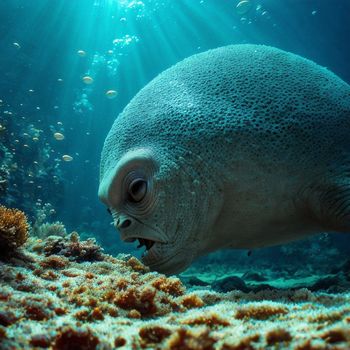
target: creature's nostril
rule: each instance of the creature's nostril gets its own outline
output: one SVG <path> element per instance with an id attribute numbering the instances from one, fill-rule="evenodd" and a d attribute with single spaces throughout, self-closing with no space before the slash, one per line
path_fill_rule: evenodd
<path id="1" fill-rule="evenodd" d="M 131 224 L 131 220 L 127 219 L 125 220 L 119 224 L 118 222 L 118 226 L 120 229 L 129 227 Z"/>

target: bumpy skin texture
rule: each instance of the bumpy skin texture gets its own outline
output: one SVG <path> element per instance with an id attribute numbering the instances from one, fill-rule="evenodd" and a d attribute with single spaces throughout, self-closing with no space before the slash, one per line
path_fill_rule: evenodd
<path id="1" fill-rule="evenodd" d="M 111 210 L 117 227 L 123 239 L 146 238 L 157 242 L 144 256 L 144 262 L 154 269 L 167 273 L 181 272 L 198 256 L 222 247 L 253 248 L 282 243 L 308 235 L 324 231 L 350 232 L 349 214 L 350 202 L 350 87 L 333 73 L 299 56 L 270 47 L 253 45 L 235 45 L 220 48 L 192 56 L 161 73 L 135 96 L 116 120 L 105 141 L 101 162 L 100 198 Z M 143 178 L 147 183 L 147 193 L 139 203 L 133 203 L 128 192 L 132 179 Z"/>

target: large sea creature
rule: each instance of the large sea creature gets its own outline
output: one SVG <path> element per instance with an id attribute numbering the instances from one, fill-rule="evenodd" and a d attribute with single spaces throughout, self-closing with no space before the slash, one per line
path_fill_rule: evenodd
<path id="1" fill-rule="evenodd" d="M 135 96 L 115 121 L 106 139 L 102 153 L 99 196 L 112 213 L 116 227 L 125 241 L 138 241 L 147 248 L 142 260 L 153 269 L 166 273 L 177 273 L 186 268 L 196 257 L 221 248 L 254 248 L 279 244 L 324 231 L 335 232 L 350 232 L 350 86 L 327 69 L 299 56 L 267 46 L 247 45 L 235 45 L 220 48 L 191 56 L 160 74 Z"/>

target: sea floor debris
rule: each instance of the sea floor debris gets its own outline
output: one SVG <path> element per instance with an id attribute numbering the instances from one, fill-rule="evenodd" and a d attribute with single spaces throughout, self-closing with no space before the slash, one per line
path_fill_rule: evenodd
<path id="1" fill-rule="evenodd" d="M 17 349 L 52 349 L 56 350 L 75 349 L 120 349 L 198 350 L 279 349 L 313 350 L 330 349 L 345 350 L 350 348 L 350 293 L 340 293 L 336 294 L 312 292 L 307 289 L 289 290 L 263 290 L 256 292 L 233 291 L 226 293 L 219 293 L 205 287 L 192 290 L 186 288 L 180 279 L 152 272 L 134 257 L 126 256 L 113 257 L 104 253 L 94 240 L 81 241 L 75 231 L 72 235 L 42 238 L 30 237 L 21 249 L 0 261 L 0 348 L 4 350 Z"/>

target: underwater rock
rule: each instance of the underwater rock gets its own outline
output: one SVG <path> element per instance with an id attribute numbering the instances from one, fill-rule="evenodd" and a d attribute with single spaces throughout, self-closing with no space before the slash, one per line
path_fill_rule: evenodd
<path id="1" fill-rule="evenodd" d="M 242 279 L 247 280 L 260 282 L 265 281 L 268 279 L 266 278 L 259 273 L 251 271 L 247 271 L 242 275 Z"/>
<path id="2" fill-rule="evenodd" d="M 251 286 L 251 290 L 255 292 L 258 292 L 266 290 L 270 290 L 270 291 L 274 290 L 278 290 L 278 288 L 274 287 L 269 284 L 265 283 L 263 283 L 261 284 L 256 285 L 252 287 Z"/>
<path id="3" fill-rule="evenodd" d="M 250 290 L 242 279 L 236 276 L 230 276 L 216 281 L 212 284 L 212 288 L 217 291 L 222 292 L 228 292 L 234 290 L 239 290 L 244 292 L 248 292 Z"/>
<path id="4" fill-rule="evenodd" d="M 187 276 L 185 277 L 181 277 L 181 279 L 186 285 L 195 286 L 207 286 L 211 284 L 200 279 L 195 276 Z"/>
<path id="5" fill-rule="evenodd" d="M 332 291 L 337 291 L 337 287 L 341 286 L 342 285 L 342 281 L 341 277 L 337 275 L 332 275 L 334 276 L 327 276 L 323 278 L 321 278 L 311 286 L 308 288 L 312 291 L 328 290 L 332 289 Z"/>
<path id="6" fill-rule="evenodd" d="M 346 279 L 350 281 L 350 259 L 348 259 L 338 267 L 333 269 L 332 272 L 333 273 L 343 273 Z"/>

